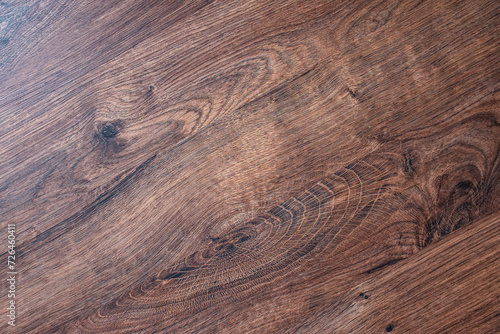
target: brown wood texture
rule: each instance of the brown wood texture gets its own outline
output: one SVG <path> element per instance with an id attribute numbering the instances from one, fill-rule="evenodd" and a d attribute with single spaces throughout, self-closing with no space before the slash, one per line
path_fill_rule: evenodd
<path id="1" fill-rule="evenodd" d="M 7 333 L 412 333 L 495 333 L 500 331 L 500 220 L 500 4 L 497 0 L 253 1 L 12 0 L 0 2 L 0 227 L 3 245 L 0 263 L 7 263 L 7 225 L 16 224 L 17 312 L 15 328 L 7 324 L 8 284 L 0 287 L 0 331 Z"/>

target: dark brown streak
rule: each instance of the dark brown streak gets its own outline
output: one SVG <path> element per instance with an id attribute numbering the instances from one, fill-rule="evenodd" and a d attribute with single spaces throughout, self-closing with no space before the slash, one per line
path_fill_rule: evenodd
<path id="1" fill-rule="evenodd" d="M 156 157 L 156 154 L 149 158 L 131 172 L 121 181 L 111 189 L 97 197 L 97 199 L 91 204 L 82 210 L 38 235 L 32 240 L 28 244 L 24 244 L 19 247 L 18 253 L 18 257 L 21 258 L 32 252 L 36 251 L 40 248 L 52 242 L 64 234 L 70 232 L 72 228 L 78 224 L 85 223 L 85 220 L 96 210 L 108 202 L 122 192 L 140 177 L 141 173 L 147 168 Z M 7 255 L 6 252 L 1 255 L 2 257 Z"/>

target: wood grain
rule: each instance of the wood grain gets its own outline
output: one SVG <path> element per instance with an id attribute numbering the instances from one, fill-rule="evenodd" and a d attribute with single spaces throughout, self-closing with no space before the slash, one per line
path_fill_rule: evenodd
<path id="1" fill-rule="evenodd" d="M 500 295 L 498 289 L 500 282 L 497 274 L 500 269 L 499 240 L 499 215 L 492 215 L 477 221 L 465 231 L 458 231 L 449 237 L 410 258 L 382 271 L 376 276 L 365 281 L 351 290 L 335 303 L 292 330 L 299 332 L 316 332 L 339 333 L 357 332 L 364 333 L 378 333 L 391 331 L 405 333 L 494 333 L 500 331 L 500 324 L 497 319 Z M 345 306 L 338 309 L 335 304 Z"/>
<path id="2" fill-rule="evenodd" d="M 1 331 L 28 333 L 379 333 L 492 333 L 498 330 L 498 251 L 500 196 L 500 50 L 498 1 L 411 1 L 407 0 L 345 1 L 118 1 L 21 0 L 0 2 L 0 234 L 6 239 L 7 224 L 16 224 L 18 281 L 16 328 L 0 321 Z M 7 286 L 1 286 L 0 303 L 7 306 Z M 6 319 L 6 308 L 1 306 L 0 319 Z"/>

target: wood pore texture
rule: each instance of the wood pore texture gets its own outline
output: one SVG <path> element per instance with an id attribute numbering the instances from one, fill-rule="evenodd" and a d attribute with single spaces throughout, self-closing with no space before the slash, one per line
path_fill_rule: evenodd
<path id="1" fill-rule="evenodd" d="M 7 325 L 7 284 L 0 285 L 0 333 L 499 333 L 500 329 L 500 4 L 499 0 L 299 0 L 261 0 L 229 1 L 195 0 L 140 1 L 132 0 L 8 0 L 0 2 L 0 213 L 2 278 L 7 272 L 7 224 L 16 224 L 17 312 L 16 327 Z"/>

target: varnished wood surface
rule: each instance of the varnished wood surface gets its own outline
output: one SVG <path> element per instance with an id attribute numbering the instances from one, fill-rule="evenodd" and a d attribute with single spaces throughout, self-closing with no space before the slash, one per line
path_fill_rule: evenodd
<path id="1" fill-rule="evenodd" d="M 460 230 L 440 242 L 432 245 L 407 260 L 381 270 L 378 274 L 356 286 L 335 303 L 293 328 L 292 332 L 357 333 L 381 333 L 389 331 L 403 333 L 496 333 L 500 331 L 500 323 L 498 319 L 498 306 L 500 302 L 499 286 L 500 250 L 498 246 L 500 242 L 500 220 L 498 215 L 491 215 L 476 222 L 465 231 Z"/>
<path id="2" fill-rule="evenodd" d="M 323 1 L 112 1 L 22 0 L 0 2 L 0 227 L 7 247 L 7 224 L 16 224 L 18 282 L 16 327 L 6 324 L 7 286 L 0 287 L 1 332 L 42 333 L 379 333 L 493 333 L 498 330 L 500 170 L 500 52 L 499 1 Z M 2 264 L 8 259 L 4 248 Z"/>

